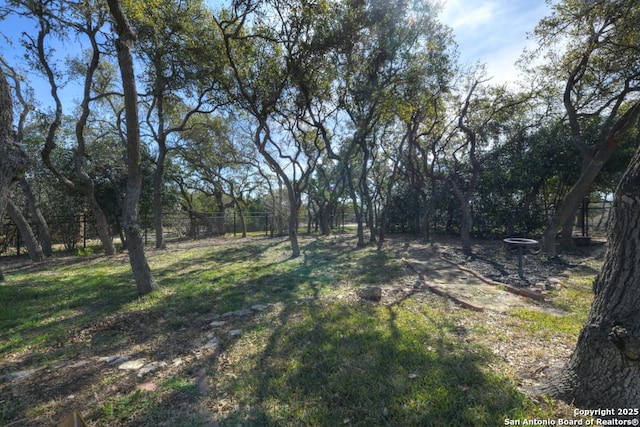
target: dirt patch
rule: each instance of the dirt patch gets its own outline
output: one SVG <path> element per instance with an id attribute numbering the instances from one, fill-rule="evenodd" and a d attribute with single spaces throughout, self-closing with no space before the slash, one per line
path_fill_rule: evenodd
<path id="1" fill-rule="evenodd" d="M 469 257 L 462 259 L 451 254 L 457 255 L 457 249 L 450 246 L 432 245 L 413 243 L 405 246 L 404 262 L 412 269 L 418 273 L 424 286 L 437 294 L 448 297 L 458 304 L 475 311 L 491 310 L 504 313 L 517 308 L 528 308 L 556 315 L 563 315 L 562 311 L 555 308 L 544 302 L 546 290 L 520 286 L 516 286 L 506 283 L 509 278 L 509 273 L 506 268 L 492 258 Z M 505 272 L 500 275 L 494 274 L 496 264 L 501 266 L 498 271 Z M 494 278 L 486 277 L 488 271 Z M 458 265 L 454 260 L 463 263 Z"/>

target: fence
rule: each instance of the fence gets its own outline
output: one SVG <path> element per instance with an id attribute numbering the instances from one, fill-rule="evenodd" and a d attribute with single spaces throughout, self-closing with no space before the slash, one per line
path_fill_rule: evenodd
<path id="1" fill-rule="evenodd" d="M 195 212 L 190 213 L 182 212 L 167 213 L 163 219 L 164 234 L 167 238 L 188 239 L 195 239 L 218 236 L 228 234 L 241 235 L 245 229 L 247 233 L 269 236 L 288 235 L 288 217 L 287 213 L 257 212 L 246 213 L 241 217 L 237 211 L 230 211 L 224 214 Z M 74 250 L 80 245 L 84 248 L 97 238 L 93 218 L 87 214 L 82 214 L 72 218 L 53 218 L 48 223 L 53 242 L 57 250 Z M 578 213 L 574 235 L 599 237 L 603 235 L 608 221 L 612 202 L 607 199 L 583 204 Z M 16 226 L 7 219 L 0 232 L 0 254 L 19 255 L 24 252 L 24 243 Z M 406 223 L 389 223 L 389 231 L 397 233 L 416 233 L 420 223 L 419 218 L 407 217 Z M 319 227 L 318 218 L 311 217 L 301 212 L 298 223 L 299 234 L 317 232 Z M 355 222 L 351 215 L 340 212 L 329 221 L 333 228 L 345 229 L 345 224 Z M 155 239 L 151 218 L 144 217 L 141 221 L 146 244 L 153 244 Z M 111 236 L 118 236 L 119 230 L 111 229 Z M 437 225 L 430 225 L 434 232 L 441 231 Z M 445 221 L 441 218 L 433 221 Z"/>
<path id="2" fill-rule="evenodd" d="M 584 202 L 580 207 L 576 215 L 574 231 L 575 236 L 600 238 L 604 236 L 610 216 L 612 201 L 605 199 Z M 459 232 L 461 212 L 456 204 L 451 204 L 443 207 L 434 207 L 430 213 L 428 226 L 430 234 L 455 234 Z M 424 232 L 425 222 L 424 207 L 422 211 L 416 209 L 396 210 L 388 217 L 387 231 L 394 233 L 406 233 L 415 234 Z M 503 223 L 496 222 L 494 218 L 489 218 L 493 221 L 485 221 L 489 215 L 474 215 L 474 225 L 473 234 L 478 237 L 487 238 L 493 238 L 504 235 L 506 231 Z M 550 218 L 554 214 L 552 209 L 536 217 L 536 223 L 527 222 L 527 226 L 535 233 L 541 232 L 546 224 L 546 218 Z"/>
<path id="3" fill-rule="evenodd" d="M 241 215 L 235 211 L 229 211 L 224 214 L 197 212 L 179 212 L 167 213 L 163 218 L 163 232 L 166 237 L 172 239 L 196 239 L 226 235 L 241 236 L 244 232 L 269 236 L 280 236 L 288 234 L 288 217 L 287 213 L 251 212 Z M 97 239 L 93 218 L 88 213 L 71 218 L 52 218 L 48 224 L 55 250 L 73 251 L 79 247 L 85 248 Z M 0 254 L 19 255 L 25 252 L 23 239 L 16 225 L 7 218 L 0 232 Z M 318 231 L 318 222 L 303 213 L 298 220 L 298 233 L 314 232 Z M 146 244 L 155 244 L 155 232 L 151 217 L 142 217 L 141 225 Z M 345 215 L 343 213 L 332 219 L 333 228 L 344 227 Z M 112 226 L 109 233 L 116 239 L 119 235 L 119 230 Z M 36 227 L 32 224 L 32 229 L 36 232 Z"/>
<path id="4" fill-rule="evenodd" d="M 94 222 L 91 216 L 86 214 L 79 214 L 72 218 L 64 217 L 58 217 L 50 218 L 47 224 L 52 240 L 53 246 L 62 247 L 66 250 L 74 250 L 81 243 L 85 249 L 88 241 L 97 238 L 97 234 L 95 230 Z M 21 255 L 25 246 L 24 241 L 17 226 L 10 219 L 6 218 L 0 232 L 0 254 L 4 254 Z M 38 228 L 32 222 L 30 225 L 35 234 Z"/>

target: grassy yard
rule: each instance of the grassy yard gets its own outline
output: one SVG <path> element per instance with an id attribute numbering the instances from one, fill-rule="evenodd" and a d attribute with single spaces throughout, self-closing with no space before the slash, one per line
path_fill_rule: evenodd
<path id="1" fill-rule="evenodd" d="M 470 312 L 422 289 L 416 274 L 401 263 L 403 241 L 392 241 L 382 252 L 373 247 L 357 250 L 352 236 L 342 235 L 326 238 L 302 238 L 303 256 L 290 260 L 288 241 L 276 238 L 224 239 L 172 244 L 168 250 L 149 251 L 150 263 L 163 290 L 138 299 L 126 257 L 59 257 L 39 266 L 9 267 L 6 271 L 7 281 L 0 285 L 0 378 L 0 426 L 53 425 L 75 408 L 91 426 L 299 426 L 429 426 L 504 425 L 505 419 L 571 418 L 571 407 L 524 391 L 540 380 L 549 366 L 568 357 L 589 308 L 591 275 L 576 271 L 549 303 L 567 313 L 561 317 L 524 309 L 505 314 Z M 145 375 L 120 369 L 108 360 L 121 356 L 164 363 L 162 367 Z M 366 285 L 381 285 L 386 293 L 380 304 L 361 300 L 356 291 Z M 258 305 L 262 307 L 247 316 L 221 315 Z M 7 373 L 38 371 L 27 378 L 7 381 Z M 240 336 L 230 336 L 232 330 L 242 331 Z"/>

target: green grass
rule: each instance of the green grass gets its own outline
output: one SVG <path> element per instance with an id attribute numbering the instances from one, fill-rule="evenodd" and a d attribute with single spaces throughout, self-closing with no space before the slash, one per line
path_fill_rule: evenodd
<path id="1" fill-rule="evenodd" d="M 97 356 L 134 353 L 170 363 L 163 373 L 144 379 L 116 370 L 91 365 L 73 384 L 47 371 L 36 383 L 0 384 L 0 426 L 27 418 L 34 425 L 54 424 L 71 407 L 79 409 L 93 425 L 156 425 L 199 426 L 214 418 L 221 426 L 252 425 L 294 426 L 503 425 L 503 420 L 555 416 L 555 404 L 535 402 L 519 391 L 516 378 L 511 377 L 488 343 L 472 337 L 499 336 L 483 324 L 482 316 L 452 307 L 448 301 L 431 295 L 401 299 L 395 304 L 372 304 L 353 297 L 356 289 L 369 284 L 388 285 L 411 275 L 391 250 L 355 249 L 355 240 L 349 235 L 301 239 L 302 257 L 290 259 L 287 239 L 213 240 L 198 247 L 148 252 L 151 265 L 162 290 L 139 299 L 125 258 L 70 257 L 54 261 L 55 268 L 38 267 L 6 272 L 7 282 L 0 286 L 0 374 Z M 506 327 L 522 328 L 523 323 L 533 342 L 556 332 L 573 341 L 588 309 L 587 278 L 576 277 L 554 298 L 556 307 L 572 309 L 570 314 L 559 319 L 524 309 L 514 313 L 518 322 Z M 266 302 L 274 304 L 272 309 L 235 326 L 243 329 L 242 338 L 226 342 L 218 353 L 201 355 L 180 348 L 207 333 L 208 317 Z M 203 368 L 208 374 L 208 390 L 203 395 L 193 380 Z M 151 392 L 136 388 L 144 380 L 156 384 Z M 469 336 L 460 333 L 463 322 L 473 331 Z M 64 400 L 67 394 L 74 394 L 74 401 Z M 177 358 L 185 360 L 178 365 L 171 362 Z"/>
<path id="2" fill-rule="evenodd" d="M 509 379 L 491 372 L 485 368 L 493 357 L 485 347 L 470 345 L 453 333 L 454 327 L 433 320 L 440 312 L 413 301 L 406 301 L 397 306 L 383 307 L 364 304 L 311 303 L 281 315 L 279 324 L 266 347 L 256 357 L 238 361 L 239 379 L 226 385 L 238 399 L 241 407 L 250 407 L 252 411 L 231 413 L 224 422 L 232 426 L 247 420 L 249 425 L 359 425 L 498 425 L 506 418 L 516 418 L 532 411 L 530 404 Z"/>
<path id="3" fill-rule="evenodd" d="M 592 283 L 594 278 L 593 274 L 587 274 L 583 272 L 576 272 L 564 283 L 561 292 L 554 292 L 550 305 L 567 313 L 563 315 L 555 315 L 545 314 L 539 311 L 527 309 L 519 309 L 512 312 L 514 316 L 524 321 L 523 326 L 530 332 L 548 338 L 555 336 L 563 337 L 569 341 L 575 341 L 575 338 L 579 333 L 587 316 L 593 298 Z"/>

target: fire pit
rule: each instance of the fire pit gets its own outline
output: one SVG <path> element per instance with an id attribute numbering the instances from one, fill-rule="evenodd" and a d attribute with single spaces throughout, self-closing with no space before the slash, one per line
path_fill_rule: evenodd
<path id="1" fill-rule="evenodd" d="M 506 238 L 502 240 L 507 245 L 516 247 L 518 251 L 518 275 L 521 279 L 525 279 L 523 271 L 523 249 L 526 247 L 530 247 L 539 244 L 539 241 L 533 239 L 523 238 Z"/>

